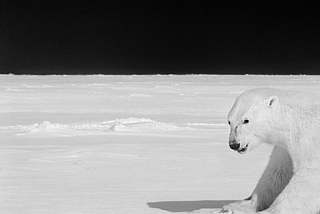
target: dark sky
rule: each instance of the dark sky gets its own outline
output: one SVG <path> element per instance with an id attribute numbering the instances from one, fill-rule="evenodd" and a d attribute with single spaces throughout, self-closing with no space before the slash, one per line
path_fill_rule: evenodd
<path id="1" fill-rule="evenodd" d="M 308 5 L 291 3 L 287 5 L 283 3 L 271 4 L 267 1 L 259 1 L 243 3 L 236 1 L 212 1 L 206 4 L 188 1 L 150 1 L 144 3 L 135 1 L 88 1 L 32 0 L 28 1 L 14 0 L 2 0 L 1 10 L 0 73 L 64 74 L 82 74 L 99 73 L 103 74 L 156 73 L 172 73 L 181 74 L 186 73 L 237 74 L 252 73 L 261 74 L 265 73 L 274 74 L 320 74 L 320 30 L 318 10 L 312 5 Z"/>

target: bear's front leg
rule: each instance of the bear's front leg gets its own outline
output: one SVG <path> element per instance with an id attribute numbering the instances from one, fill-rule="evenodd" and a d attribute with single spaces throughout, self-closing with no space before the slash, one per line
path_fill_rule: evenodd
<path id="1" fill-rule="evenodd" d="M 222 208 L 222 213 L 233 213 L 233 211 L 239 211 L 250 212 L 254 212 L 256 211 L 256 207 L 254 203 L 254 201 L 249 198 L 250 199 L 247 199 L 233 203 L 226 205 Z"/>
<path id="2" fill-rule="evenodd" d="M 275 146 L 271 155 L 270 160 L 256 187 L 253 192 L 251 196 L 247 199 L 234 203 L 227 205 L 223 207 L 223 211 L 233 211 L 254 212 L 261 211 L 266 209 L 273 203 L 276 198 L 286 186 L 289 182 L 292 176 L 292 161 L 287 151 L 281 147 Z"/>
<path id="3" fill-rule="evenodd" d="M 299 214 L 303 213 L 310 214 L 320 214 L 320 172 L 315 172 L 309 169 L 304 169 L 297 172 L 292 178 L 289 183 L 286 187 L 276 199 L 272 205 L 266 210 L 258 213 L 265 214 Z"/>
<path id="4" fill-rule="evenodd" d="M 320 214 L 320 173 L 317 169 L 307 168 L 308 169 L 303 169 L 295 173 L 289 183 L 279 195 L 269 208 L 263 211 L 259 212 L 246 211 L 236 210 L 226 210 L 226 214 L 242 214 L 244 213 L 249 214 L 253 213 L 266 214 L 300 214 L 304 213 L 309 214 Z"/>

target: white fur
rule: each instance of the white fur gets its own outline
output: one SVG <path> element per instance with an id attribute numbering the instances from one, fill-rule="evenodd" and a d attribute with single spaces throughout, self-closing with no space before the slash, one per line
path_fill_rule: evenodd
<path id="1" fill-rule="evenodd" d="M 230 141 L 240 143 L 239 152 L 244 153 L 253 149 L 261 143 L 265 143 L 275 145 L 269 162 L 264 172 L 252 194 L 247 200 L 228 205 L 223 208 L 223 212 L 228 213 L 255 213 L 257 212 L 267 214 L 299 214 L 303 213 L 314 214 L 320 213 L 320 96 L 315 94 L 281 90 L 266 88 L 260 88 L 245 92 L 238 97 L 229 113 L 228 118 L 231 127 L 230 136 Z M 240 151 L 243 148 L 248 149 L 243 152 Z M 243 122 L 248 119 L 250 122 Z"/>

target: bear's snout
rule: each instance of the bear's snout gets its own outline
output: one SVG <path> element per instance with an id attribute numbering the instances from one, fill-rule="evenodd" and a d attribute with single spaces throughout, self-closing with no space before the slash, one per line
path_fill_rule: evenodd
<path id="1" fill-rule="evenodd" d="M 233 139 L 234 140 L 230 140 L 229 143 L 229 147 L 233 150 L 237 151 L 240 147 L 240 143 L 237 143 L 237 141 Z"/>

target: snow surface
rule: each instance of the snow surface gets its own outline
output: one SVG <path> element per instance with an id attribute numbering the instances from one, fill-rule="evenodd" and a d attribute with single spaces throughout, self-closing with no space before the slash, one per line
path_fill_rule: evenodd
<path id="1" fill-rule="evenodd" d="M 262 146 L 242 156 L 228 148 L 228 126 L 226 122 L 226 116 L 237 96 L 245 90 L 257 87 L 271 87 L 320 93 L 320 76 L 223 76 L 219 75 L 177 76 L 28 76 L 0 75 L 0 213 L 106 213 L 114 214 L 131 213 L 142 214 L 188 212 L 208 208 L 220 208 L 225 204 L 249 196 L 256 184 L 268 160 L 272 147 Z"/>

